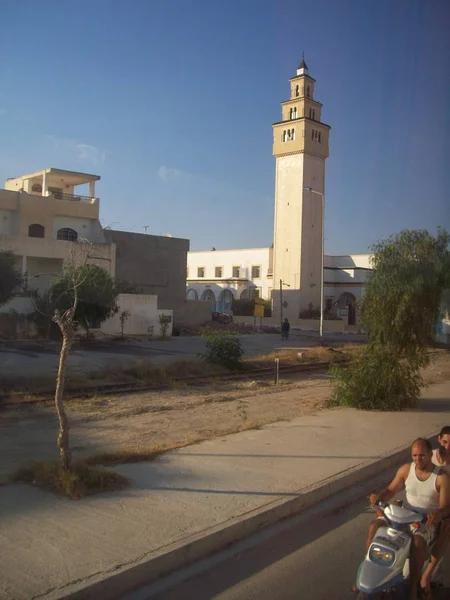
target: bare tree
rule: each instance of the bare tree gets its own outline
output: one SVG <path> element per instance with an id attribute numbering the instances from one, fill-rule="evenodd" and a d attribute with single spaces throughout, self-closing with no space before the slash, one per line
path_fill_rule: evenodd
<path id="1" fill-rule="evenodd" d="M 72 305 L 62 313 L 59 309 L 55 309 L 52 319 L 58 326 L 62 335 L 62 344 L 60 352 L 55 394 L 55 404 L 59 425 L 57 441 L 60 457 L 60 466 L 65 470 L 69 470 L 71 466 L 71 456 L 69 440 L 70 427 L 64 404 L 64 392 L 67 368 L 67 361 L 75 339 L 75 328 L 76 324 L 74 320 L 79 298 L 78 291 L 85 279 L 79 276 L 80 271 L 79 267 L 86 265 L 92 253 L 93 244 L 80 238 L 70 251 L 70 259 L 66 266 L 69 285 L 65 292 L 71 294 L 72 300 Z"/>

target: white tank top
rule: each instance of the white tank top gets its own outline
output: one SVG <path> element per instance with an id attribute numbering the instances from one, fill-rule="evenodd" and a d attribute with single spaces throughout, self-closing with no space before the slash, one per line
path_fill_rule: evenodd
<path id="1" fill-rule="evenodd" d="M 432 460 L 433 464 L 441 467 L 442 471 L 448 473 L 450 476 L 450 463 L 448 464 L 440 464 L 438 455 L 439 451 L 440 450 L 436 449 L 433 451 Z"/>
<path id="2" fill-rule="evenodd" d="M 406 495 L 406 503 L 407 507 L 417 512 L 424 513 L 432 512 L 440 508 L 439 495 L 436 486 L 437 477 L 440 471 L 440 467 L 436 467 L 427 480 L 421 481 L 417 478 L 415 464 L 411 462 L 410 470 L 405 483 Z"/>

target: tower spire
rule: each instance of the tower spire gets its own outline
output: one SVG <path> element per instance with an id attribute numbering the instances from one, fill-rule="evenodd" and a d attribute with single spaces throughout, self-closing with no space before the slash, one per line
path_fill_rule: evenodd
<path id="1" fill-rule="evenodd" d="M 297 70 L 297 75 L 306 74 L 308 73 L 308 68 L 304 58 L 304 50 L 302 53 L 302 59 L 300 64 Z"/>

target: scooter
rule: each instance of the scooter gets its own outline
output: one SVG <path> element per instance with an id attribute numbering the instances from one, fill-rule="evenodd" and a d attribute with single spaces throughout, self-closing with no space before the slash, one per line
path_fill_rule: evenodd
<path id="1" fill-rule="evenodd" d="M 409 560 L 412 538 L 411 525 L 418 527 L 427 520 L 426 516 L 403 507 L 401 502 L 393 502 L 388 504 L 380 502 L 378 516 L 384 515 L 387 521 L 386 525 L 379 528 L 373 540 L 365 557 L 358 570 L 356 583 L 359 593 L 356 600 L 379 600 L 383 598 L 408 598 L 409 576 Z M 439 587 L 437 577 L 440 562 L 433 573 L 432 585 Z"/>

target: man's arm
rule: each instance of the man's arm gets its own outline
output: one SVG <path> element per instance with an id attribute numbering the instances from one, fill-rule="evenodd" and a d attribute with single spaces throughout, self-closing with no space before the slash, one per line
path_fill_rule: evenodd
<path id="1" fill-rule="evenodd" d="M 410 469 L 410 464 L 406 464 L 399 468 L 394 478 L 388 486 L 378 494 L 371 494 L 370 499 L 371 505 L 374 506 L 379 502 L 387 502 L 394 497 L 396 493 L 400 491 L 403 488 Z"/>
<path id="2" fill-rule="evenodd" d="M 445 473 L 441 473 L 437 478 L 437 488 L 439 492 L 439 500 L 440 508 L 435 512 L 430 514 L 427 523 L 428 526 L 435 524 L 450 514 L 450 476 Z"/>

